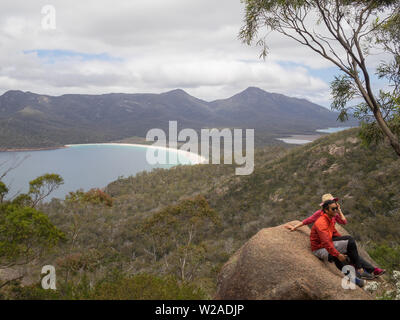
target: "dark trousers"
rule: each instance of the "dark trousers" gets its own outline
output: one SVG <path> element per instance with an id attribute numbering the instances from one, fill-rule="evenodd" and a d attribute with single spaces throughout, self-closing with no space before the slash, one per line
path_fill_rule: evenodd
<path id="1" fill-rule="evenodd" d="M 358 251 L 356 243 L 354 239 L 350 236 L 343 236 L 339 237 L 333 237 L 331 241 L 348 240 L 347 248 L 347 252 L 346 253 L 350 260 L 350 263 L 342 262 L 336 257 L 332 256 L 329 253 L 328 260 L 328 261 L 332 262 L 333 261 L 338 269 L 342 270 L 344 266 L 349 264 L 353 264 L 356 269 L 358 269 L 362 268 L 366 271 L 370 273 L 372 273 L 373 272 L 375 268 L 369 263 L 362 258 L 358 253 Z"/>

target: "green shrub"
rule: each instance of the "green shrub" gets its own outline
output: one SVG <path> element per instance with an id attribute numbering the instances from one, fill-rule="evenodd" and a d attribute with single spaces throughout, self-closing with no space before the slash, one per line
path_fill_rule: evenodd
<path id="1" fill-rule="evenodd" d="M 14 285 L 2 298 L 7 299 L 30 300 L 202 300 L 207 298 L 206 294 L 199 288 L 193 284 L 178 282 L 176 278 L 169 276 L 164 277 L 147 274 L 140 274 L 127 278 L 122 278 L 118 277 L 113 280 L 109 278 L 99 282 L 92 288 L 86 276 L 77 284 L 70 282 L 57 285 L 57 290 L 44 290 L 39 283 L 29 286 Z"/>
<path id="2" fill-rule="evenodd" d="M 387 269 L 388 273 L 392 274 L 393 270 L 400 270 L 400 246 L 391 247 L 385 244 L 382 244 L 372 249 L 368 252 L 371 257 L 383 268 Z"/>
<path id="3" fill-rule="evenodd" d="M 205 299 L 206 297 L 202 291 L 192 284 L 186 283 L 180 283 L 172 276 L 163 277 L 146 274 L 140 274 L 132 277 L 119 280 L 120 281 L 102 283 L 96 287 L 92 296 L 93 299 L 108 300 L 196 300 Z"/>

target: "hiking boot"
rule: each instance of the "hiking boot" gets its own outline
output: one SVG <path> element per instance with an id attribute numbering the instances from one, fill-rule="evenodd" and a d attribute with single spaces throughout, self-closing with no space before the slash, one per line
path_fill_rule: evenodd
<path id="1" fill-rule="evenodd" d="M 369 280 L 373 280 L 375 277 L 374 275 L 365 271 L 361 272 L 363 273 L 357 272 L 356 273 L 357 277 L 361 279 Z"/>
<path id="2" fill-rule="evenodd" d="M 384 274 L 385 274 L 386 270 L 378 268 L 375 268 L 373 272 L 373 275 L 376 277 L 378 277 Z"/>
<path id="3" fill-rule="evenodd" d="M 365 281 L 357 277 L 355 277 L 355 284 L 361 288 L 364 287 L 365 283 Z"/>

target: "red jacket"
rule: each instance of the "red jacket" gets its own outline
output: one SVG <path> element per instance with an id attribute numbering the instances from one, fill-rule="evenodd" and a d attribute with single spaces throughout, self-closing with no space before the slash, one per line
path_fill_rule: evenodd
<path id="1" fill-rule="evenodd" d="M 333 244 L 332 237 L 337 237 L 342 236 L 338 232 L 335 227 L 335 222 L 333 219 L 329 218 L 327 214 L 321 212 L 321 215 L 314 224 L 311 230 L 310 236 L 311 246 L 311 250 L 314 251 L 319 249 L 324 248 L 333 256 L 337 257 L 340 253 L 336 249 Z"/>

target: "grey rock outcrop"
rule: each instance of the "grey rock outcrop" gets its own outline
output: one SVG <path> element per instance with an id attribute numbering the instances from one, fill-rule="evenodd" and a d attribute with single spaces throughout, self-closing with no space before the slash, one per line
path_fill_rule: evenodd
<path id="1" fill-rule="evenodd" d="M 238 250 L 223 267 L 219 275 L 217 293 L 214 299 L 246 299 L 297 300 L 301 299 L 364 300 L 374 299 L 372 295 L 358 287 L 354 289 L 343 289 L 342 284 L 343 274 L 331 263 L 321 261 L 311 253 L 309 237 L 310 230 L 306 225 L 295 232 L 291 232 L 282 225 L 275 227 L 262 229 Z M 367 260 L 372 261 L 365 251 L 360 248 L 360 254 Z M 338 231 L 343 234 L 348 234 L 344 229 L 337 227 Z M 289 223 L 293 225 L 299 221 L 294 221 Z"/>

